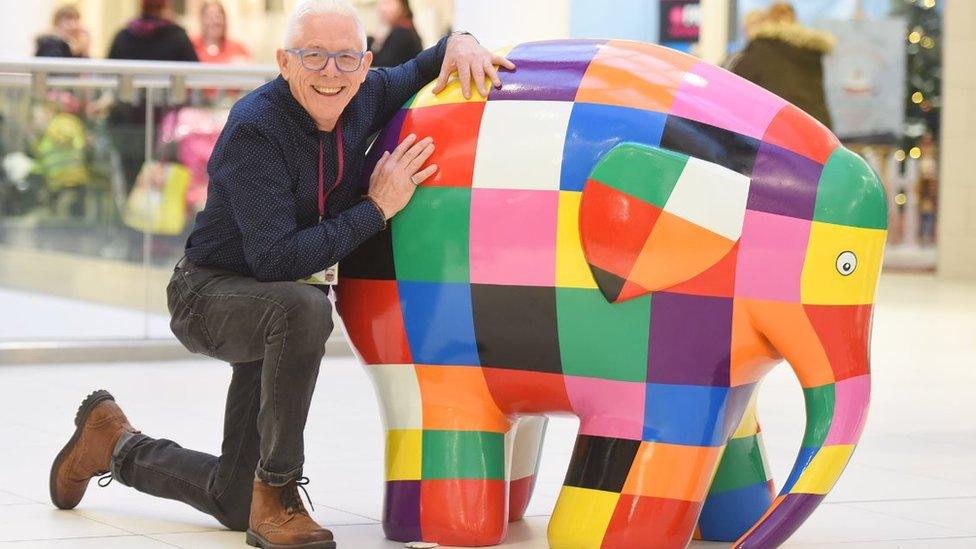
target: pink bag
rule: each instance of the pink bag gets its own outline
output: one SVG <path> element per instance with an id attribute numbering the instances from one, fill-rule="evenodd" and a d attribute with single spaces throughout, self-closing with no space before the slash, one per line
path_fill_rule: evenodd
<path id="1" fill-rule="evenodd" d="M 182 107 L 167 113 L 161 122 L 159 138 L 161 151 L 168 151 L 175 156 L 174 160 L 186 167 L 190 173 L 190 183 L 186 195 L 186 207 L 190 213 L 203 209 L 206 199 L 208 181 L 207 164 L 228 115 L 227 110 L 206 109 L 191 107 Z"/>

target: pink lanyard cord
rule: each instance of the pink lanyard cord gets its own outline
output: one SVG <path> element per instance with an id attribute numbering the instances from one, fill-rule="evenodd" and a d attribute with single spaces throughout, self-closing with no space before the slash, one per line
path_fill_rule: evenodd
<path id="1" fill-rule="evenodd" d="M 338 165 L 338 172 L 334 183 L 329 189 L 327 193 L 324 188 L 324 142 L 321 136 L 319 142 L 318 177 L 318 201 L 319 223 L 324 219 L 325 211 L 325 204 L 328 197 L 338 186 L 342 181 L 344 173 L 344 159 L 343 138 L 341 121 L 337 121 L 336 130 Z"/>

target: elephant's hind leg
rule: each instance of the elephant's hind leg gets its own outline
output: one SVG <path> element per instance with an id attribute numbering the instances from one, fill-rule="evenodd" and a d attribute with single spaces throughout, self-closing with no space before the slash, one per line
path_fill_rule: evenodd
<path id="1" fill-rule="evenodd" d="M 705 493 L 721 451 L 721 447 L 698 447 L 585 435 L 579 435 L 566 480 L 549 526 L 549 544 L 554 549 L 613 549 L 684 548 L 692 536 Z"/>
<path id="2" fill-rule="evenodd" d="M 735 541 L 757 522 L 771 505 L 774 497 L 773 482 L 770 478 L 760 431 L 755 412 L 755 396 L 738 429 L 727 444 L 701 513 L 698 530 L 700 539 L 711 541 Z"/>
<path id="3" fill-rule="evenodd" d="M 419 423 L 416 427 L 389 430 L 387 437 L 387 491 L 384 515 L 384 530 L 388 538 L 400 541 L 432 541 L 443 545 L 478 546 L 499 544 L 504 538 L 508 521 L 508 483 L 506 475 L 506 446 L 510 441 L 511 421 L 499 411 L 488 391 L 480 368 L 468 366 L 418 366 L 411 366 L 419 396 Z"/>
<path id="4" fill-rule="evenodd" d="M 528 506 L 535 485 L 541 453 L 543 440 L 548 422 L 548 418 L 544 416 L 521 416 L 516 424 L 512 451 L 509 487 L 509 522 L 517 521 L 522 519 Z"/>

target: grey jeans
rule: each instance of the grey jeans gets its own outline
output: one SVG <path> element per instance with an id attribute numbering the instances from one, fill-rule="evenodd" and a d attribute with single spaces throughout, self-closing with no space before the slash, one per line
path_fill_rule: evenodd
<path id="1" fill-rule="evenodd" d="M 282 485 L 301 476 L 304 459 L 303 433 L 326 341 L 332 330 L 331 304 L 324 289 L 297 282 L 261 282 L 231 271 L 195 266 L 184 259 L 177 266 L 167 288 L 172 331 L 188 350 L 232 363 L 233 373 L 227 397 L 224 422 L 224 436 L 220 457 L 182 448 L 173 441 L 140 435 L 124 436 L 114 449 L 112 469 L 115 479 L 142 492 L 185 502 L 213 516 L 232 530 L 247 529 L 254 475 L 272 485 Z"/>

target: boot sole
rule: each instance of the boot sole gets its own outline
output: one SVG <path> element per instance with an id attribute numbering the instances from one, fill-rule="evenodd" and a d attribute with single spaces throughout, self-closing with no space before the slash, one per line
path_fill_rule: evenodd
<path id="1" fill-rule="evenodd" d="M 324 541 L 312 542 L 301 544 L 274 544 L 269 542 L 262 537 L 251 530 L 247 530 L 246 535 L 246 541 L 247 545 L 264 549 L 336 549 L 336 541 Z"/>
<path id="2" fill-rule="evenodd" d="M 55 506 L 61 509 L 71 509 L 75 505 L 66 505 L 58 501 L 56 491 L 56 485 L 57 473 L 67 456 L 78 440 L 82 432 L 84 425 L 95 406 L 103 401 L 108 400 L 114 401 L 114 397 L 106 390 L 97 390 L 87 396 L 80 406 L 76 414 L 75 421 L 76 428 L 68 443 L 64 446 L 55 459 L 52 465 L 49 481 L 49 487 L 51 499 Z"/>

